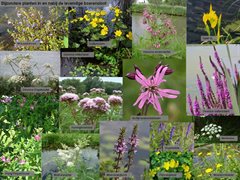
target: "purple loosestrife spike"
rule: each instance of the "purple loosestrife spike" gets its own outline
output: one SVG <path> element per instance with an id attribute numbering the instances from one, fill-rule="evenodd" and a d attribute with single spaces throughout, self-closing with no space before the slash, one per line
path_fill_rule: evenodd
<path id="1" fill-rule="evenodd" d="M 223 82 L 220 75 L 217 73 L 215 73 L 215 76 L 214 76 L 217 89 L 218 99 L 219 97 L 219 102 L 221 103 L 221 107 L 224 108 L 226 108 L 225 97 L 224 89 L 223 84 Z"/>
<path id="2" fill-rule="evenodd" d="M 217 51 L 216 50 L 215 46 L 213 46 L 214 48 L 214 56 L 217 61 L 218 64 L 221 69 L 223 74 L 224 74 L 224 71 L 221 59 L 220 58 Z"/>
<path id="3" fill-rule="evenodd" d="M 197 97 L 196 96 L 193 107 L 194 112 L 194 116 L 200 116 L 201 115 L 200 108 Z"/>
<path id="4" fill-rule="evenodd" d="M 117 155 L 116 159 L 115 157 L 116 165 L 114 166 L 115 172 L 118 172 L 120 168 L 120 163 L 123 159 L 124 153 L 126 153 L 127 149 L 127 146 L 125 140 L 124 141 L 125 136 L 126 128 L 124 127 L 120 129 L 120 133 L 116 144 L 114 146 L 114 151 Z"/>
<path id="5" fill-rule="evenodd" d="M 138 126 L 136 123 L 136 126 L 135 124 L 130 138 L 129 139 L 128 143 L 129 147 L 128 154 L 128 163 L 126 165 L 127 168 L 125 172 L 128 172 L 130 168 L 133 163 L 134 155 L 137 151 L 137 148 L 139 140 L 137 137 Z"/>
<path id="6" fill-rule="evenodd" d="M 203 107 L 207 107 L 209 110 L 209 105 L 207 99 L 205 95 L 205 93 L 203 89 L 202 83 L 198 75 L 197 76 L 197 84 L 201 95 Z"/>
<path id="7" fill-rule="evenodd" d="M 186 136 L 187 138 L 191 130 L 192 124 L 193 123 L 189 123 L 187 129 L 186 134 Z"/>
<path id="8" fill-rule="evenodd" d="M 211 56 L 209 57 L 210 61 L 210 62 L 212 66 L 215 70 L 216 71 L 220 74 L 223 75 L 218 69 L 216 65 L 214 63 L 211 58 Z"/>
<path id="9" fill-rule="evenodd" d="M 193 109 L 192 100 L 190 95 L 189 93 L 187 97 L 188 97 L 187 101 L 188 99 L 189 109 L 192 115 L 194 115 Z"/>
<path id="10" fill-rule="evenodd" d="M 175 131 L 176 127 L 175 126 L 173 127 L 172 128 L 170 132 L 169 141 L 171 141 L 173 136 L 174 136 Z"/>

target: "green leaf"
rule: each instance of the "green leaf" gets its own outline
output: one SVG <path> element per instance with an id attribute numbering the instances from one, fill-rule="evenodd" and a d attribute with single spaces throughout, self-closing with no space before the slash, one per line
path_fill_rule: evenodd
<path id="1" fill-rule="evenodd" d="M 69 44 L 69 40 L 68 37 L 64 36 L 64 47 L 67 48 L 68 48 Z"/>

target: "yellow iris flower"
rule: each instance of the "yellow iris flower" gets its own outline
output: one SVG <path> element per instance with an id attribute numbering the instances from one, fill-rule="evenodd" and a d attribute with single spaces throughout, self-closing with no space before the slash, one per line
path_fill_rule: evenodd
<path id="1" fill-rule="evenodd" d="M 212 30 L 213 29 L 217 26 L 218 21 L 218 17 L 215 11 L 213 11 L 212 6 L 212 4 L 210 4 L 210 6 L 209 13 L 204 13 L 203 18 L 202 16 L 203 20 L 203 21 L 206 26 L 208 25 L 207 22 L 209 22 L 211 26 Z"/>

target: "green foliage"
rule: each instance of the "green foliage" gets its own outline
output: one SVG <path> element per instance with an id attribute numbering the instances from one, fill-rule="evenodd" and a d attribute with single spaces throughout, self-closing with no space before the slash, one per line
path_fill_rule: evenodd
<path id="1" fill-rule="evenodd" d="M 20 42 L 29 42 L 40 41 L 40 47 L 27 46 L 21 47 L 23 46 L 16 47 L 17 50 L 44 50 L 42 51 L 57 50 L 66 47 L 67 36 L 65 37 L 68 31 L 68 19 L 64 17 L 64 10 L 58 7 L 54 8 L 49 8 L 47 16 L 45 15 L 43 11 L 38 9 L 34 7 L 28 8 L 16 8 L 16 16 L 13 18 L 6 16 L 8 23 L 12 25 L 12 28 L 8 30 L 8 32 L 12 38 L 13 43 Z"/>
<path id="2" fill-rule="evenodd" d="M 24 138 L 20 132 L 17 131 L 16 132 L 12 126 L 9 130 L 8 128 L 8 133 L 6 133 L 2 130 L 0 130 L 0 145 L 1 143 L 0 152 L 1 159 L 0 164 L 0 173 L 2 174 L 3 171 L 11 171 L 9 172 L 18 171 L 32 171 L 35 173 L 34 178 L 40 178 L 41 176 L 41 141 L 39 141 L 35 140 L 33 136 L 32 136 L 28 138 Z M 35 133 L 38 133 L 42 130 L 38 129 L 39 130 L 35 129 Z M 4 162 L 3 159 L 8 159 L 8 162 Z M 20 180 L 24 179 L 23 177 L 19 177 Z M 11 178 L 5 177 L 6 179 L 10 179 Z M 4 178 L 1 175 L 0 176 L 0 178 Z"/>
<path id="3" fill-rule="evenodd" d="M 45 134 L 43 135 L 42 144 L 42 148 L 45 150 L 56 150 L 61 148 L 61 144 L 64 144 L 68 146 L 69 147 L 74 147 L 74 144 L 80 139 L 84 137 L 88 137 L 89 139 L 88 145 L 83 147 L 83 148 L 90 147 L 95 149 L 96 148 L 100 145 L 99 144 L 100 139 L 99 134 L 87 133 L 69 133 L 65 134 L 61 133 L 53 133 L 49 134 Z"/>
<path id="4" fill-rule="evenodd" d="M 14 130 L 18 131 L 22 137 L 30 138 L 35 128 L 43 128 L 43 132 L 56 132 L 58 129 L 58 98 L 55 96 L 25 96 L 27 97 L 19 96 L 12 97 L 12 102 L 8 103 L 0 103 L 0 126 L 5 133 L 8 134 L 8 130 L 14 127 Z"/>
<path id="5" fill-rule="evenodd" d="M 151 137 L 151 146 L 152 150 L 159 150 L 163 148 L 165 146 L 178 146 L 184 151 L 192 151 L 191 148 L 194 142 L 194 127 L 193 123 L 189 124 L 190 123 L 175 123 L 153 122 L 152 125 L 152 129 L 150 133 Z M 174 129 L 173 133 L 172 134 L 172 138 L 171 136 L 170 138 L 172 129 Z M 164 143 L 161 145 L 162 140 Z M 189 131 L 188 130 L 188 126 L 189 128 L 190 126 Z"/>
<path id="6" fill-rule="evenodd" d="M 121 83 L 109 82 L 104 82 L 98 77 L 88 77 L 83 81 L 82 82 L 78 79 L 65 79 L 61 81 L 60 80 L 60 84 L 63 88 L 64 89 L 69 89 L 67 88 L 71 86 L 74 87 L 76 89 L 76 93 L 78 94 L 82 94 L 86 92 L 91 92 L 89 91 L 93 88 L 101 88 L 105 89 L 105 92 L 109 95 L 111 95 L 113 92 L 113 90 L 122 90 L 122 85 Z"/>
<path id="7" fill-rule="evenodd" d="M 186 16 L 186 7 L 178 6 L 173 6 L 165 4 L 151 5 L 152 4 L 148 5 L 151 8 L 149 9 L 153 9 L 160 14 L 172 15 L 179 16 Z M 142 13 L 144 9 L 146 6 L 143 4 L 133 4 L 132 7 L 132 11 L 135 13 Z"/>
<path id="8" fill-rule="evenodd" d="M 183 178 L 177 178 L 181 180 L 191 179 L 192 163 L 193 154 L 189 152 L 169 152 L 165 151 L 167 152 L 152 152 L 150 155 L 150 169 L 149 174 L 152 180 L 161 180 L 165 178 L 162 178 L 158 177 L 158 173 L 161 172 L 176 172 L 174 173 L 180 172 L 183 174 Z"/>

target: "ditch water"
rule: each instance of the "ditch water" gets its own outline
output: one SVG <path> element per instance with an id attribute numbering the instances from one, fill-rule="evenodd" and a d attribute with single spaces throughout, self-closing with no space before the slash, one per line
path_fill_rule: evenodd
<path id="1" fill-rule="evenodd" d="M 42 154 L 42 180 L 46 180 L 46 179 L 50 174 L 54 172 L 58 172 L 58 168 L 56 163 L 55 160 L 55 159 L 59 158 L 58 154 L 56 150 L 51 150 L 53 151 L 43 151 Z M 83 159 L 87 161 L 85 162 L 88 167 L 94 167 L 98 166 L 98 150 L 93 149 L 89 148 L 85 148 L 87 149 L 83 149 L 82 152 Z"/>
<path id="2" fill-rule="evenodd" d="M 139 42 L 139 38 L 142 37 L 148 38 L 150 36 L 148 32 L 146 30 L 147 25 L 143 24 L 143 18 L 142 14 L 136 13 L 132 15 L 132 27 L 134 36 L 133 39 L 133 43 L 135 43 L 135 44 Z M 174 25 L 175 25 L 177 32 L 179 36 L 185 35 L 186 31 L 185 27 L 186 23 L 186 17 L 180 16 L 167 16 L 172 20 Z"/>

